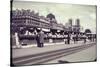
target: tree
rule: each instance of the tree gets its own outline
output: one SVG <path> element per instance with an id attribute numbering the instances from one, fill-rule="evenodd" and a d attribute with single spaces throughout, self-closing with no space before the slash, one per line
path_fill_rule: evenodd
<path id="1" fill-rule="evenodd" d="M 91 30 L 89 29 L 85 29 L 85 33 L 91 33 Z"/>

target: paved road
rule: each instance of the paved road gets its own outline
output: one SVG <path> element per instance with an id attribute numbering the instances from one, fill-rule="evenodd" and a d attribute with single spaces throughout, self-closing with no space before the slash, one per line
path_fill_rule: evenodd
<path id="1" fill-rule="evenodd" d="M 82 42 L 76 43 L 78 44 L 72 44 L 74 43 L 67 45 L 69 44 L 64 44 L 64 42 L 62 43 L 54 43 L 51 45 L 52 44 L 48 45 L 47 45 L 42 48 L 37 47 L 35 46 L 28 48 L 14 49 L 12 49 L 12 57 L 14 58 L 28 55 L 36 54 L 50 51 L 59 50 L 60 49 L 73 47 L 83 45 L 85 44 Z M 87 44 L 91 43 L 89 42 L 85 43 Z"/>
<path id="2" fill-rule="evenodd" d="M 54 64 L 57 63 L 55 64 L 60 63 L 67 63 L 78 62 L 82 62 L 95 61 L 97 57 L 97 48 L 96 50 L 97 46 L 95 45 L 93 46 L 79 52 L 74 53 L 66 56 L 64 56 L 60 58 L 55 59 L 44 63 L 42 64 Z"/>
<path id="3" fill-rule="evenodd" d="M 13 64 L 18 65 L 27 65 L 38 64 L 42 64 L 48 61 L 56 59 L 61 57 L 75 53 L 88 48 L 96 44 L 94 43 L 90 44 L 87 44 L 73 47 L 60 49 L 58 50 L 47 52 L 37 54 L 33 55 L 26 56 L 22 57 L 13 58 Z"/>

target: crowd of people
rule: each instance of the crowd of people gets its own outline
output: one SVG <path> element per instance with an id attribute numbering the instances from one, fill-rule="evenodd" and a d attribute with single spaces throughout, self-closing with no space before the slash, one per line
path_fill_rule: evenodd
<path id="1" fill-rule="evenodd" d="M 83 41 L 84 45 L 88 40 L 91 41 L 95 41 L 96 39 L 96 37 L 90 36 L 85 35 L 87 34 L 82 35 L 76 34 L 72 34 L 68 33 L 66 36 L 66 37 L 63 38 L 63 40 L 65 43 L 66 44 L 70 44 L 72 40 L 74 43 L 74 44 L 78 42 L 79 41 Z M 35 38 L 37 43 L 37 47 L 44 47 L 44 41 L 46 33 L 45 35 L 44 32 L 41 30 L 43 29 L 40 30 L 36 32 L 35 33 Z M 52 35 L 51 34 L 51 36 L 52 36 Z"/>
<path id="2" fill-rule="evenodd" d="M 44 47 L 45 46 L 44 43 L 46 43 L 47 40 L 47 44 L 49 42 L 49 43 L 64 42 L 65 44 L 71 44 L 73 42 L 74 44 L 78 44 L 79 41 L 82 41 L 84 44 L 89 41 L 93 42 L 96 41 L 96 34 L 93 34 L 92 33 L 87 35 L 87 34 L 72 34 L 73 33 L 61 34 L 59 33 L 58 34 L 56 33 L 56 34 L 52 34 L 51 32 L 50 33 L 46 33 L 41 29 L 37 31 L 32 32 L 34 33 L 34 35 L 33 34 L 26 34 L 26 33 L 29 33 L 28 31 L 26 31 L 24 38 L 22 38 L 22 41 L 23 41 L 23 39 L 25 40 L 28 40 L 27 42 L 30 42 L 30 39 L 32 41 L 34 40 L 34 42 L 36 42 L 37 47 Z M 18 40 L 21 42 L 21 45 L 23 42 L 20 41 L 20 39 L 21 37 L 19 36 L 19 33 L 18 33 L 15 36 L 17 44 L 19 44 Z M 34 39 L 32 40 L 32 39 Z"/>
<path id="3" fill-rule="evenodd" d="M 44 32 L 41 30 L 39 30 L 36 34 L 37 47 L 44 47 Z"/>

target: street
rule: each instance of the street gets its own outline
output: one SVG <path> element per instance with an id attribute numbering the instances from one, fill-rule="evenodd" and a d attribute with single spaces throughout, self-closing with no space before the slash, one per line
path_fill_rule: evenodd
<path id="1" fill-rule="evenodd" d="M 61 45 L 57 45 L 53 46 L 55 45 L 49 46 L 47 46 L 43 48 L 38 48 L 34 47 L 34 49 L 30 48 L 32 49 L 25 49 L 24 47 L 24 51 L 21 53 L 19 53 L 23 50 L 21 49 L 17 49 L 17 52 L 15 53 L 13 54 L 13 64 L 16 65 L 26 65 L 41 64 L 60 63 L 62 62 L 59 62 L 59 60 L 64 61 L 62 60 L 70 62 L 86 61 L 90 61 L 95 59 L 96 57 L 96 43 L 89 43 L 87 44 L 77 44 L 75 47 L 75 44 L 68 46 L 70 45 L 66 45 L 62 44 L 64 45 L 59 44 Z M 15 56 L 14 54 L 15 54 L 17 55 Z M 93 56 L 92 54 L 93 51 Z M 92 59 L 91 57 L 92 55 Z M 26 54 L 28 55 L 25 55 Z M 71 56 L 73 57 L 70 57 Z"/>
<path id="2" fill-rule="evenodd" d="M 68 63 L 71 62 L 81 62 L 88 61 L 86 62 L 90 61 L 94 61 L 95 60 L 97 56 L 96 55 L 96 49 L 97 51 L 96 47 L 98 46 L 95 45 L 89 48 L 76 53 L 66 56 L 60 58 L 50 61 L 49 61 L 43 64 L 47 64 L 58 63 L 63 63 L 63 62 L 58 62 L 60 61 L 64 61 L 65 64 L 67 61 Z"/>

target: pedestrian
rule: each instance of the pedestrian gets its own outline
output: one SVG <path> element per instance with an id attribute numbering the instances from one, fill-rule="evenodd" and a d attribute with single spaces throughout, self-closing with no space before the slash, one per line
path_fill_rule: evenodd
<path id="1" fill-rule="evenodd" d="M 68 32 L 68 36 L 67 41 L 69 45 L 70 43 L 70 36 Z"/>
<path id="2" fill-rule="evenodd" d="M 77 32 L 75 39 L 76 43 L 78 43 L 79 37 L 78 38 L 78 34 Z"/>
<path id="3" fill-rule="evenodd" d="M 40 47 L 44 47 L 44 31 L 43 33 L 42 28 L 39 33 L 39 45 Z"/>
<path id="4" fill-rule="evenodd" d="M 86 35 L 83 35 L 84 43 L 86 43 Z"/>
<path id="5" fill-rule="evenodd" d="M 35 33 L 34 32 L 36 40 L 37 44 L 37 47 L 42 47 L 40 46 L 39 37 L 39 32 Z"/>
<path id="6" fill-rule="evenodd" d="M 67 44 L 67 38 L 68 36 L 66 34 L 64 40 L 65 44 Z"/>
<path id="7" fill-rule="evenodd" d="M 74 45 L 76 42 L 76 38 L 75 34 L 73 35 Z"/>

